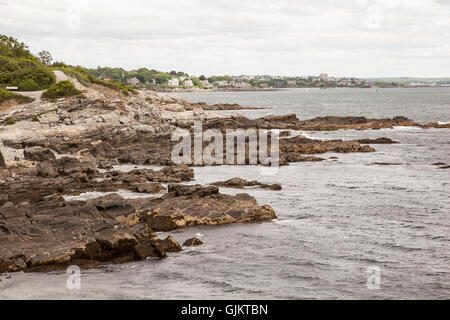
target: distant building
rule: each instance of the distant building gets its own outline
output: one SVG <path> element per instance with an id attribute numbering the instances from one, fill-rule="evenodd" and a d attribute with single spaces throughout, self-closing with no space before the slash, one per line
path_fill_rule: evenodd
<path id="1" fill-rule="evenodd" d="M 220 87 L 229 86 L 229 82 L 227 81 L 217 81 L 215 82 L 217 86 L 222 86 Z"/>
<path id="2" fill-rule="evenodd" d="M 293 87 L 296 86 L 297 82 L 298 81 L 293 80 L 289 80 L 288 82 L 287 80 L 287 84 L 289 87 Z"/>
<path id="3" fill-rule="evenodd" d="M 208 80 L 205 80 L 201 81 L 201 82 L 204 88 L 212 88 L 213 86 Z"/>
<path id="4" fill-rule="evenodd" d="M 187 87 L 193 87 L 194 85 L 193 81 L 189 79 L 184 81 L 184 86 Z"/>
<path id="5" fill-rule="evenodd" d="M 329 82 L 329 79 L 328 74 L 324 73 L 320 74 L 320 80 L 324 82 Z"/>
<path id="6" fill-rule="evenodd" d="M 180 82 L 178 78 L 172 78 L 174 79 L 169 79 L 168 81 L 168 85 L 171 86 L 179 86 Z"/>
<path id="7" fill-rule="evenodd" d="M 136 85 L 140 84 L 140 81 L 135 77 L 128 79 L 127 82 L 129 85 Z"/>
<path id="8" fill-rule="evenodd" d="M 248 88 L 252 86 L 248 83 L 244 82 L 236 82 L 232 84 L 230 83 L 233 87 L 240 88 Z"/>

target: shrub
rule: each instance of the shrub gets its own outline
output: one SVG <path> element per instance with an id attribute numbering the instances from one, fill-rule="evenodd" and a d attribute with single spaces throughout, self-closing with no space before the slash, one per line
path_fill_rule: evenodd
<path id="1" fill-rule="evenodd" d="M 17 122 L 12 118 L 8 118 L 10 119 L 7 119 L 7 125 L 13 125 Z"/>
<path id="2" fill-rule="evenodd" d="M 18 86 L 20 90 L 25 91 L 41 90 L 47 88 L 55 82 L 55 77 L 52 71 L 39 62 L 34 59 L 24 58 L 16 58 L 4 56 L 0 56 L 0 86 Z"/>
<path id="3" fill-rule="evenodd" d="M 54 99 L 73 96 L 81 94 L 81 91 L 77 90 L 73 84 L 72 82 L 65 80 L 67 81 L 62 81 L 49 87 L 43 94 L 42 97 L 45 98 L 50 99 Z"/>
<path id="4" fill-rule="evenodd" d="M 14 93 L 4 89 L 0 89 L 0 104 L 1 104 L 9 100 L 16 100 L 19 104 L 28 103 L 29 103 L 35 100 L 34 99 L 24 96 Z"/>

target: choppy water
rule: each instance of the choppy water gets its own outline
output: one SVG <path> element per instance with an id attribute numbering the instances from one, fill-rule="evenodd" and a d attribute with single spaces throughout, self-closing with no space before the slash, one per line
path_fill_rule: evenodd
<path id="1" fill-rule="evenodd" d="M 121 265 L 109 265 L 98 269 L 83 271 L 81 291 L 66 290 L 66 277 L 64 273 L 36 274 L 16 274 L 0 283 L 0 298 L 90 298 L 211 299 L 246 298 L 266 299 L 377 299 L 450 298 L 450 170 L 439 169 L 432 163 L 441 162 L 450 163 L 450 130 L 396 128 L 374 131 L 305 132 L 306 136 L 324 139 L 343 139 L 389 137 L 402 143 L 393 145 L 375 145 L 376 153 L 352 154 L 326 154 L 326 157 L 338 157 L 337 161 L 331 159 L 320 163 L 300 163 L 281 168 L 277 176 L 261 176 L 258 167 L 217 167 L 195 168 L 197 183 L 205 183 L 237 177 L 283 184 L 283 191 L 249 189 L 244 191 L 256 197 L 260 204 L 269 204 L 276 210 L 279 219 L 271 223 L 193 228 L 170 233 L 181 242 L 196 235 L 201 237 L 206 245 L 174 254 L 165 260 L 152 260 Z M 371 90 L 316 90 L 313 100 L 301 100 L 305 92 L 295 93 L 290 92 L 181 94 L 192 101 L 223 102 L 236 102 L 248 105 L 275 105 L 280 102 L 276 112 L 282 114 L 295 111 L 305 119 L 321 115 L 363 115 L 373 117 L 405 115 L 422 122 L 450 121 L 450 89 L 394 89 L 374 102 Z M 381 268 L 381 290 L 367 289 L 367 268 L 374 266 Z M 370 165 L 375 162 L 391 162 L 399 165 L 386 166 Z M 327 112 L 320 106 L 334 96 Z M 222 192 L 233 194 L 243 191 L 221 188 Z M 255 111 L 242 111 L 251 115 Z"/>

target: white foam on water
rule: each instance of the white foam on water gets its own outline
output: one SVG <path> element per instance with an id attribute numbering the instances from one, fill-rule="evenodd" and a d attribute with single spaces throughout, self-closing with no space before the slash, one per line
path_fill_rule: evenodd
<path id="1" fill-rule="evenodd" d="M 152 198 L 155 197 L 162 195 L 160 194 L 153 194 L 139 193 L 133 192 L 126 190 L 117 190 L 119 191 L 107 192 L 98 192 L 96 191 L 83 193 L 77 196 L 63 196 L 66 202 L 67 201 L 85 201 L 101 197 L 112 194 L 117 194 L 126 199 Z"/>

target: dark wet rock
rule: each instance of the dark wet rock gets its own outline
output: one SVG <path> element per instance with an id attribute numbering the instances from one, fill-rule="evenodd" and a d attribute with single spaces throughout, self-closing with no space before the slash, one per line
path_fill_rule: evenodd
<path id="1" fill-rule="evenodd" d="M 445 165 L 447 166 L 442 166 L 438 169 L 450 169 L 450 165 Z"/>
<path id="2" fill-rule="evenodd" d="M 167 254 L 163 251 L 157 248 L 157 243 L 156 245 L 150 241 L 142 241 L 142 242 L 135 246 L 134 249 L 134 254 L 137 260 L 142 260 L 146 259 L 150 257 L 156 257 L 163 258 L 167 257 Z"/>
<path id="3" fill-rule="evenodd" d="M 234 223 L 257 222 L 269 221 L 277 218 L 271 206 L 259 206 L 254 198 L 246 194 L 241 194 L 234 196 L 220 194 L 217 187 L 185 186 L 169 186 L 169 193 L 164 197 L 150 201 L 146 205 L 142 207 L 142 216 L 146 223 L 152 230 L 159 231 L 169 231 L 190 226 L 203 225 L 218 225 Z"/>
<path id="4" fill-rule="evenodd" d="M 363 117 L 352 117 L 354 116 L 344 117 L 328 116 L 326 117 L 319 117 L 309 120 L 301 121 L 298 130 L 309 131 L 333 131 L 342 129 L 365 130 L 377 130 L 385 128 L 391 128 L 395 126 L 416 126 L 420 125 L 407 117 L 399 116 L 393 118 L 377 119 L 370 119 Z"/>
<path id="5" fill-rule="evenodd" d="M 422 128 L 428 129 L 431 128 L 441 129 L 450 128 L 450 123 L 439 123 L 433 122 L 435 123 L 431 123 L 424 125 L 422 125 Z"/>
<path id="6" fill-rule="evenodd" d="M 128 203 L 124 201 L 123 197 L 115 193 L 104 196 L 86 201 L 86 203 L 93 206 L 98 210 L 100 214 L 106 218 L 115 219 L 121 216 L 126 218 L 130 215 L 135 214 L 136 208 Z"/>
<path id="7" fill-rule="evenodd" d="M 56 156 L 54 154 L 50 149 L 44 148 L 37 146 L 38 147 L 34 147 L 26 148 L 24 151 L 24 155 L 25 159 L 38 162 L 51 161 L 56 160 Z"/>
<path id="8" fill-rule="evenodd" d="M 402 164 L 400 163 L 390 163 L 380 162 L 376 162 L 369 165 L 389 166 L 397 166 Z"/>
<path id="9" fill-rule="evenodd" d="M 190 247 L 203 245 L 203 242 L 197 238 L 191 238 L 193 239 L 189 239 L 184 242 L 183 246 L 186 247 Z"/>
<path id="10" fill-rule="evenodd" d="M 207 187 L 206 187 L 199 185 L 190 186 L 186 185 L 169 185 L 168 187 L 168 191 L 170 194 L 169 196 L 177 197 L 186 196 L 192 196 L 203 197 L 219 193 L 219 188 L 213 186 Z"/>
<path id="11" fill-rule="evenodd" d="M 99 158 L 108 158 L 111 153 L 113 153 L 114 149 L 114 147 L 110 144 L 106 142 L 101 142 L 97 144 L 94 143 L 95 146 L 90 150 L 90 152 L 94 157 Z"/>
<path id="12" fill-rule="evenodd" d="M 208 121 L 202 125 L 208 129 L 215 128 L 225 131 L 227 129 L 245 129 L 249 128 L 266 129 L 280 129 L 285 130 L 289 129 L 307 131 L 333 131 L 341 129 L 366 130 L 374 129 L 391 128 L 395 126 L 420 126 L 419 124 L 405 117 L 398 117 L 382 119 L 370 119 L 363 117 L 337 117 L 333 116 L 323 117 L 319 117 L 308 120 L 299 120 L 295 114 L 280 116 L 268 116 L 257 119 L 249 119 L 240 115 L 235 115 L 230 118 L 224 119 L 214 119 Z"/>
<path id="13" fill-rule="evenodd" d="M 77 173 L 77 174 L 84 173 L 88 175 L 92 175 L 98 172 L 94 163 L 87 161 L 80 161 L 79 159 L 72 157 L 65 157 L 53 161 L 49 161 L 43 162 L 38 164 L 37 168 L 38 172 L 38 176 L 45 177 L 49 177 L 66 176 L 71 175 Z"/>
<path id="14" fill-rule="evenodd" d="M 442 162 L 436 162 L 438 163 L 434 163 L 431 165 L 436 166 L 446 166 L 446 163 Z"/>
<path id="15" fill-rule="evenodd" d="M 200 103 L 193 104 L 193 107 L 197 107 L 202 109 L 205 110 L 237 110 L 256 109 L 262 109 L 264 108 L 252 107 L 244 107 L 238 104 L 228 104 L 224 103 L 220 104 L 209 105 L 203 102 L 198 102 Z"/>
<path id="16" fill-rule="evenodd" d="M 0 169 L 5 168 L 6 168 L 6 163 L 3 156 L 1 152 L 0 153 Z"/>
<path id="17" fill-rule="evenodd" d="M 280 158 L 285 162 L 303 162 L 308 161 L 313 162 L 326 160 L 322 158 L 314 156 L 305 157 L 304 155 L 321 154 L 328 152 L 344 153 L 361 152 L 374 152 L 375 150 L 371 147 L 367 145 L 362 145 L 356 141 L 351 141 L 333 140 L 325 141 L 305 138 L 301 136 L 290 138 L 280 140 Z"/>
<path id="18" fill-rule="evenodd" d="M 161 193 L 166 193 L 166 188 L 161 184 L 155 183 L 151 183 L 153 184 L 145 184 L 136 186 L 135 190 L 133 191 L 140 193 L 146 193 L 150 194 Z"/>
<path id="19" fill-rule="evenodd" d="M 132 229 L 112 219 L 108 218 L 94 206 L 80 202 L 65 203 L 61 202 L 42 202 L 37 204 L 0 208 L 0 272 L 8 272 L 24 270 L 33 270 L 41 268 L 55 268 L 69 265 L 75 262 L 91 261 L 105 262 L 109 261 L 120 262 L 146 258 L 146 256 L 160 256 L 149 250 L 145 251 L 145 244 L 154 241 L 156 235 L 148 233 L 136 236 Z"/>
<path id="20" fill-rule="evenodd" d="M 385 137 L 381 138 L 373 139 L 360 139 L 356 141 L 362 144 L 398 144 L 399 142 L 394 141 L 389 138 Z"/>
<path id="21" fill-rule="evenodd" d="M 282 190 L 282 189 L 281 185 L 277 184 L 264 184 L 257 181 L 249 181 L 239 178 L 234 178 L 229 180 L 220 182 L 215 182 L 211 184 L 215 186 L 243 189 L 246 187 L 251 187 L 255 186 L 259 187 L 263 189 L 277 190 Z"/>
<path id="22" fill-rule="evenodd" d="M 182 247 L 181 246 L 173 237 L 170 236 L 163 240 L 159 240 L 155 242 L 155 245 L 160 246 L 164 251 L 169 252 L 178 252 L 182 251 Z"/>

